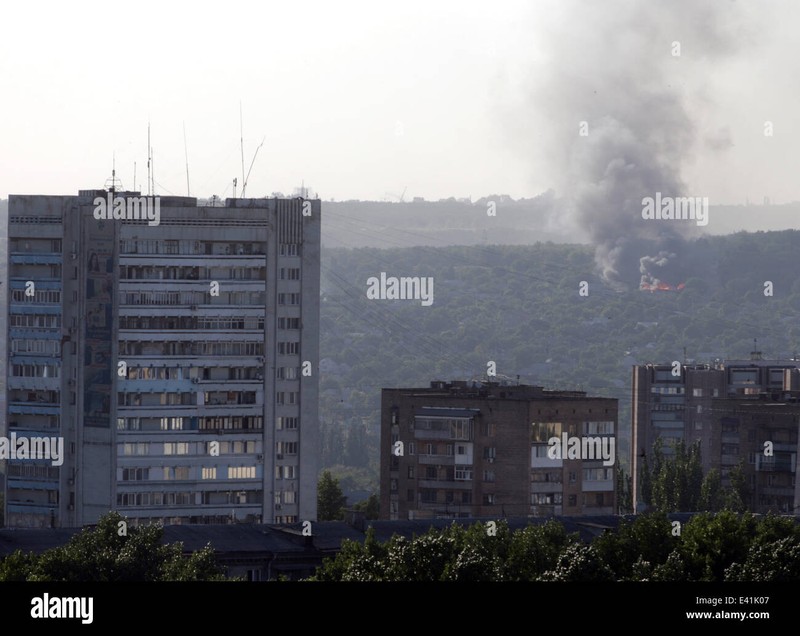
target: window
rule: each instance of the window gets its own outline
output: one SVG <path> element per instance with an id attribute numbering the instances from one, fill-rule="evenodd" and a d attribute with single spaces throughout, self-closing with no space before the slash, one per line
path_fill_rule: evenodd
<path id="1" fill-rule="evenodd" d="M 462 491 L 461 496 L 462 501 L 460 502 L 463 504 L 471 504 L 472 502 L 472 493 L 469 491 Z"/>
<path id="2" fill-rule="evenodd" d="M 472 422 L 468 419 L 452 419 L 450 422 L 450 439 L 469 440 L 472 438 Z"/>
<path id="3" fill-rule="evenodd" d="M 531 483 L 562 483 L 562 471 L 545 471 L 537 470 L 531 473 Z"/>
<path id="4" fill-rule="evenodd" d="M 297 448 L 298 442 L 295 441 L 291 442 L 284 441 L 280 441 L 276 443 L 276 449 L 278 454 L 284 454 L 293 455 L 297 454 Z"/>
<path id="5" fill-rule="evenodd" d="M 472 480 L 473 474 L 472 468 L 467 466 L 462 466 L 456 465 L 455 470 L 455 480 L 460 481 L 467 481 Z"/>
<path id="6" fill-rule="evenodd" d="M 398 488 L 398 480 L 394 478 L 390 480 L 390 491 L 393 492 L 397 492 Z"/>
<path id="7" fill-rule="evenodd" d="M 583 477 L 584 481 L 608 481 L 613 479 L 613 468 L 590 468 L 583 470 Z"/>
<path id="8" fill-rule="evenodd" d="M 298 417 L 278 417 L 276 421 L 276 426 L 277 430 L 292 430 L 298 428 Z"/>
<path id="9" fill-rule="evenodd" d="M 415 468 L 413 465 L 409 465 L 408 468 L 408 478 L 410 479 L 414 479 L 415 477 Z"/>
<path id="10" fill-rule="evenodd" d="M 415 497 L 413 489 L 408 489 L 407 492 L 407 501 L 410 502 L 414 502 Z"/>
<path id="11" fill-rule="evenodd" d="M 278 305 L 300 305 L 300 293 L 278 293 Z"/>
<path id="12" fill-rule="evenodd" d="M 277 379 L 293 380 L 298 378 L 298 367 L 278 367 L 277 372 Z"/>
<path id="13" fill-rule="evenodd" d="M 300 268 L 290 268 L 282 267 L 279 271 L 279 275 L 281 280 L 300 280 Z M 296 248 L 298 246 L 292 246 Z"/>
<path id="14" fill-rule="evenodd" d="M 296 504 L 296 491 L 290 491 L 292 490 L 283 492 L 284 504 Z"/>
<path id="15" fill-rule="evenodd" d="M 228 467 L 228 479 L 252 479 L 256 478 L 256 466 L 240 466 L 238 467 Z"/>
<path id="16" fill-rule="evenodd" d="M 494 482 L 495 480 L 495 475 L 494 471 L 488 470 L 484 470 L 483 473 L 483 481 L 486 482 Z"/>
<path id="17" fill-rule="evenodd" d="M 286 341 L 282 342 L 279 342 L 278 351 L 279 355 L 295 355 L 299 354 L 299 342 L 291 342 Z"/>
<path id="18" fill-rule="evenodd" d="M 300 404 L 300 391 L 278 391 L 275 395 L 275 402 L 278 404 Z"/>
<path id="19" fill-rule="evenodd" d="M 212 479 L 210 480 L 216 479 L 216 467 L 203 467 L 201 476 L 203 480 Z"/>
<path id="20" fill-rule="evenodd" d="M 496 451 L 495 447 L 484 447 L 483 452 L 483 458 L 486 459 L 494 459 Z"/>
<path id="21" fill-rule="evenodd" d="M 485 436 L 490 437 L 495 435 L 495 424 L 492 422 L 483 421 L 482 426 L 482 434 Z"/>
<path id="22" fill-rule="evenodd" d="M 495 501 L 495 495 L 491 493 L 487 493 L 483 495 L 483 504 L 486 505 L 494 505 Z"/>
<path id="23" fill-rule="evenodd" d="M 149 443 L 127 443 L 120 445 L 123 451 L 123 455 L 127 456 L 134 455 L 147 455 L 149 450 Z"/>
<path id="24" fill-rule="evenodd" d="M 296 330 L 300 329 L 300 317 L 278 317 L 278 328 L 282 330 Z"/>
<path id="25" fill-rule="evenodd" d="M 428 480 L 435 480 L 437 477 L 437 468 L 434 466 L 426 466 L 425 471 L 425 478 Z"/>
<path id="26" fill-rule="evenodd" d="M 123 468 L 122 473 L 122 481 L 135 481 L 144 480 L 148 479 L 149 475 L 149 468 Z"/>
<path id="27" fill-rule="evenodd" d="M 550 447 L 545 444 L 532 444 L 532 458 L 548 458 L 548 451 Z"/>
<path id="28" fill-rule="evenodd" d="M 297 476 L 297 472 L 296 474 L 297 467 L 293 465 L 289 466 L 285 466 L 281 467 L 283 470 L 283 479 L 295 479 Z"/>
<path id="29" fill-rule="evenodd" d="M 614 434 L 614 421 L 599 421 L 595 422 L 583 422 L 584 435 L 610 435 Z"/>
<path id="30" fill-rule="evenodd" d="M 531 493 L 531 505 L 560 505 L 562 502 L 562 493 Z"/>
<path id="31" fill-rule="evenodd" d="M 189 467 L 163 467 L 163 480 L 189 480 Z"/>
<path id="32" fill-rule="evenodd" d="M 164 455 L 182 455 L 189 454 L 189 443 L 185 442 L 164 442 Z"/>
<path id="33" fill-rule="evenodd" d="M 573 507 L 577 506 L 577 496 L 574 494 L 572 494 L 568 496 L 568 506 Z"/>
<path id="34" fill-rule="evenodd" d="M 561 437 L 562 429 L 562 424 L 557 422 L 543 422 L 537 423 L 535 422 L 531 424 L 532 437 L 531 438 L 532 442 L 547 443 L 550 438 L 555 437 Z"/>

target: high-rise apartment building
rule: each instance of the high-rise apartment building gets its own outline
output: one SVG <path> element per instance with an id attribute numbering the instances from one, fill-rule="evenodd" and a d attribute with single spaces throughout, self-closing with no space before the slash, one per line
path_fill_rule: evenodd
<path id="1" fill-rule="evenodd" d="M 7 396 L 7 437 L 64 439 L 62 463 L 38 459 L 6 459 L 6 523 L 11 526 L 77 526 L 93 522 L 112 508 L 134 521 L 161 520 L 171 523 L 213 523 L 249 520 L 280 524 L 316 518 L 320 213 L 319 199 L 228 199 L 223 206 L 201 206 L 191 197 L 140 197 L 140 193 L 87 190 L 75 196 L 10 196 L 8 226 L 8 288 L 3 300 L 9 340 L 8 363 L 0 381 Z"/>
<path id="2" fill-rule="evenodd" d="M 384 519 L 501 516 L 599 515 L 616 513 L 616 446 L 618 405 L 616 399 L 593 397 L 577 391 L 550 391 L 537 386 L 457 382 L 432 382 L 429 388 L 382 389 L 381 450 L 381 514 Z"/>
<path id="3" fill-rule="evenodd" d="M 790 512 L 794 505 L 798 425 L 797 392 L 800 387 L 800 371 L 796 360 L 765 360 L 755 351 L 750 360 L 731 360 L 710 365 L 678 363 L 634 366 L 632 372 L 632 427 L 631 460 L 634 502 L 642 509 L 641 470 L 645 460 L 652 466 L 653 443 L 660 437 L 664 454 L 668 456 L 674 443 L 683 440 L 688 446 L 699 442 L 704 475 L 713 468 L 719 470 L 724 487 L 730 485 L 729 472 L 742 463 L 752 494 L 746 503 L 751 510 L 758 512 Z M 772 455 L 763 455 L 764 442 L 771 442 Z"/>

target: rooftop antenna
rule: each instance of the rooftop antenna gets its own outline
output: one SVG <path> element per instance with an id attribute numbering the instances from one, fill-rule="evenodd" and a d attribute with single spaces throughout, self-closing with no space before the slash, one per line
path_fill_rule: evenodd
<path id="1" fill-rule="evenodd" d="M 187 144 L 186 139 L 185 122 L 183 122 L 184 147 L 185 151 L 186 172 L 187 184 L 187 196 L 191 196 L 190 191 L 189 173 Z"/>
<path id="2" fill-rule="evenodd" d="M 111 193 L 115 192 L 119 189 L 123 189 L 121 181 L 116 178 L 115 163 L 115 152 L 112 155 L 112 174 L 111 178 L 106 180 L 105 185 Z"/>
<path id="3" fill-rule="evenodd" d="M 757 338 L 754 338 L 754 345 L 753 350 L 751 353 L 751 360 L 761 360 L 762 358 L 762 352 L 758 350 L 757 343 Z"/>
<path id="4" fill-rule="evenodd" d="M 240 140 L 241 158 L 242 180 L 243 185 L 242 190 L 242 197 L 244 197 L 244 185 L 246 181 L 244 169 L 244 160 L 243 137 L 243 125 L 242 104 L 240 99 Z"/>
<path id="5" fill-rule="evenodd" d="M 258 152 L 263 145 L 265 141 L 265 137 L 264 137 L 255 152 L 242 187 L 242 197 L 244 199 L 247 182 L 256 158 Z"/>
<path id="6" fill-rule="evenodd" d="M 151 164 L 151 153 L 150 130 L 150 123 L 148 120 L 147 146 L 147 167 L 148 171 L 147 180 L 148 196 L 152 196 Z"/>

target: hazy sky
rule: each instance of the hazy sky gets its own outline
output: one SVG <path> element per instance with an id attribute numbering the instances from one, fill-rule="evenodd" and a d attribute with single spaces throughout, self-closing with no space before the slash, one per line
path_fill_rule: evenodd
<path id="1" fill-rule="evenodd" d="M 75 194 L 79 189 L 103 187 L 115 153 L 117 173 L 126 188 L 132 188 L 135 161 L 137 189 L 145 190 L 148 120 L 151 126 L 158 194 L 187 194 L 183 125 L 186 130 L 192 196 L 231 196 L 233 177 L 241 178 L 239 102 L 243 107 L 245 171 L 263 138 L 246 190 L 250 197 L 290 191 L 304 180 L 324 199 L 382 199 L 405 194 L 433 199 L 506 193 L 516 197 L 533 196 L 551 187 L 564 188 L 561 163 L 549 161 L 559 151 L 542 131 L 559 113 L 542 90 L 541 77 L 548 76 L 547 92 L 572 91 L 575 83 L 601 76 L 608 63 L 647 69 L 652 60 L 618 57 L 630 35 L 648 38 L 670 90 L 673 86 L 694 127 L 698 143 L 679 162 L 684 183 L 718 203 L 799 200 L 800 79 L 800 3 L 791 0 L 750 3 L 717 0 L 711 13 L 736 35 L 721 54 L 706 55 L 701 29 L 682 35 L 682 26 L 695 19 L 676 1 L 674 19 L 663 20 L 663 8 L 649 21 L 646 2 L 405 1 L 396 3 L 360 2 L 75 2 L 0 3 L 0 145 L 0 198 L 12 193 Z M 591 61 L 576 62 L 560 44 L 572 38 L 569 50 L 579 54 L 583 37 L 592 39 Z M 596 49 L 605 37 L 616 53 L 605 59 Z M 669 56 L 672 41 L 682 40 L 681 58 Z M 773 121 L 774 136 L 763 136 L 766 120 Z M 607 87 L 626 99 L 625 84 Z M 636 9 L 637 21 L 625 20 L 627 10 Z M 555 126 L 577 127 L 571 120 Z M 609 8 L 599 19 L 597 7 Z"/>

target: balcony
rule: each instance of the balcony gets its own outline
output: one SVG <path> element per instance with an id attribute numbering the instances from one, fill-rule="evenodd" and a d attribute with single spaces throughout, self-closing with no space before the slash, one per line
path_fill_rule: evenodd
<path id="1" fill-rule="evenodd" d="M 414 438 L 420 440 L 437 440 L 450 442 L 452 439 L 449 430 L 422 430 L 418 428 L 414 430 Z"/>
<path id="2" fill-rule="evenodd" d="M 9 414 L 60 415 L 60 405 L 57 403 L 40 403 L 18 402 L 10 402 L 8 408 Z"/>
<path id="3" fill-rule="evenodd" d="M 448 466 L 455 465 L 455 455 L 423 454 L 418 454 L 418 460 L 419 464 L 432 465 L 441 465 Z"/>
<path id="4" fill-rule="evenodd" d="M 609 492 L 614 490 L 614 484 L 613 480 L 600 480 L 590 481 L 584 480 L 582 484 L 582 491 L 587 492 L 602 492 L 607 491 Z"/>
<path id="5" fill-rule="evenodd" d="M 466 481 L 436 480 L 421 479 L 417 481 L 420 488 L 442 489 L 465 490 L 472 490 L 472 482 Z"/>
<path id="6" fill-rule="evenodd" d="M 794 472 L 795 470 L 794 462 L 789 460 L 768 462 L 763 459 L 757 463 L 756 470 L 760 472 Z"/>
<path id="7" fill-rule="evenodd" d="M 61 264 L 63 259 L 61 254 L 51 253 L 12 252 L 10 255 L 10 260 L 11 264 L 30 265 L 38 265 Z"/>

